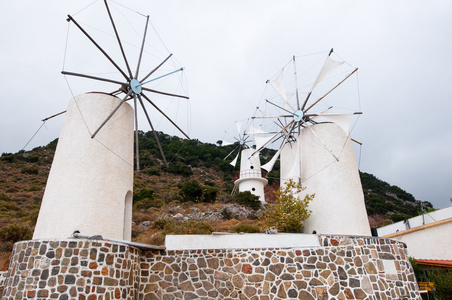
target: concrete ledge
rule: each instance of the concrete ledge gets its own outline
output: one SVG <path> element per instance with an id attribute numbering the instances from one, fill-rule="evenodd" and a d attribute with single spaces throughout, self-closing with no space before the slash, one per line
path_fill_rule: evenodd
<path id="1" fill-rule="evenodd" d="M 317 235 L 307 234 L 292 234 L 288 233 L 270 234 L 251 234 L 246 234 L 209 235 L 167 235 L 165 239 L 165 246 L 167 250 L 222 249 L 230 249 L 283 248 L 316 248 L 320 247 L 319 239 Z"/>

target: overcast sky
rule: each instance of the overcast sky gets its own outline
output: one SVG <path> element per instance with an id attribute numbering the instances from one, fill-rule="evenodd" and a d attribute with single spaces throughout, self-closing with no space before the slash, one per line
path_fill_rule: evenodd
<path id="1" fill-rule="evenodd" d="M 452 109 L 452 61 L 449 56 L 452 46 L 452 1 L 446 1 L 256 1 L 231 0 L 227 1 L 162 1 L 117 0 L 128 7 L 150 16 L 151 22 L 168 49 L 185 69 L 183 91 L 188 91 L 190 101 L 177 105 L 179 115 L 190 113 L 190 119 L 184 125 L 191 138 L 213 143 L 223 138 L 224 130 L 230 128 L 235 121 L 251 117 L 261 100 L 266 80 L 277 73 L 291 57 L 326 51 L 332 48 L 348 63 L 359 68 L 358 75 L 361 107 L 363 114 L 354 128 L 353 137 L 362 142 L 360 169 L 411 193 L 418 199 L 432 202 L 436 208 L 447 207 L 452 193 L 452 135 L 450 113 Z M 0 112 L 0 153 L 20 151 L 41 125 L 41 119 L 64 110 L 72 95 L 92 89 L 90 85 L 82 86 L 76 81 L 70 83 L 71 90 L 61 73 L 63 66 L 83 69 L 83 59 L 98 54 L 95 48 L 74 44 L 76 40 L 74 26 L 70 27 L 70 35 L 67 39 L 68 24 L 65 20 L 67 13 L 82 18 L 102 7 L 102 1 L 98 1 L 84 11 L 77 13 L 93 1 L 25 1 L 9 1 L 0 12 L 0 85 L 3 91 Z M 44 145 L 58 137 L 63 116 L 48 121 L 25 150 Z M 118 20 L 118 27 L 126 27 L 126 20 Z M 173 129 L 161 129 L 170 134 L 179 134 Z M 143 124 L 142 131 L 150 130 Z"/>

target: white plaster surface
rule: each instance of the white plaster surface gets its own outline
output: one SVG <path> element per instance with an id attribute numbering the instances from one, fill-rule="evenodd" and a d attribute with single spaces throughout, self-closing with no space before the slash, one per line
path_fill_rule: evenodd
<path id="1" fill-rule="evenodd" d="M 386 274 L 390 274 L 395 275 L 397 274 L 397 270 L 395 265 L 395 261 L 394 260 L 390 260 L 382 259 L 383 267 L 384 270 Z"/>
<path id="2" fill-rule="evenodd" d="M 407 224 L 409 225 L 410 228 L 414 228 L 420 226 L 451 218 L 452 218 L 452 206 L 450 206 L 445 208 L 441 209 L 408 219 L 408 223 L 402 221 L 392 224 L 378 228 L 377 227 L 378 236 L 381 237 L 394 233 L 404 231 L 408 229 Z"/>
<path id="3" fill-rule="evenodd" d="M 239 249 L 268 248 L 315 248 L 320 247 L 318 236 L 307 234 L 291 234 L 287 233 L 271 234 L 257 234 L 236 234 L 214 235 L 167 235 L 165 238 L 165 246 L 167 250 L 182 250 L 205 249 Z"/>
<path id="4" fill-rule="evenodd" d="M 252 149 L 244 149 L 241 154 L 240 173 L 239 179 L 236 180 L 234 184 L 239 186 L 239 192 L 250 191 L 253 195 L 259 196 L 259 200 L 262 202 L 265 202 L 264 186 L 267 185 L 268 181 L 267 179 L 262 177 L 260 162 L 258 153 L 253 156 L 250 155 L 256 150 Z"/>
<path id="5" fill-rule="evenodd" d="M 90 93 L 78 96 L 70 101 L 60 136 L 43 198 L 39 215 L 35 229 L 33 239 L 57 239 L 70 237 L 74 231 L 79 230 L 82 234 L 93 235 L 101 235 L 108 238 L 130 240 L 131 207 L 125 208 L 126 196 L 131 195 L 133 188 L 133 110 L 129 104 L 124 103 L 97 135 L 92 140 L 91 135 L 100 125 L 120 102 L 120 98 L 100 93 Z M 131 201 L 126 202 L 131 206 Z"/>
<path id="6" fill-rule="evenodd" d="M 440 224 L 415 231 L 407 232 L 400 232 L 400 235 L 390 238 L 392 239 L 400 241 L 406 244 L 408 255 L 417 259 L 431 259 L 452 260 L 452 220 L 449 222 L 439 221 Z"/>
<path id="7" fill-rule="evenodd" d="M 281 154 L 281 181 L 285 182 L 289 178 L 297 179 L 298 175 L 294 177 L 294 170 L 299 170 L 301 184 L 306 188 L 302 195 L 315 193 L 315 197 L 308 207 L 313 213 L 304 223 L 304 233 L 331 234 L 370 236 L 370 231 L 360 178 L 351 140 L 347 133 L 340 127 L 333 123 L 322 123 L 303 129 L 298 137 L 297 142 L 290 145 L 291 149 L 285 149 Z M 294 166 L 292 161 L 299 161 L 300 166 Z M 286 144 L 285 148 L 290 146 Z"/>

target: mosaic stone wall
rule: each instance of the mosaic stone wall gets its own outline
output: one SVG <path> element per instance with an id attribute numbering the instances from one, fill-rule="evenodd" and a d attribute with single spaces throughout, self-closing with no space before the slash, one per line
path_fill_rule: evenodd
<path id="1" fill-rule="evenodd" d="M 79 240 L 45 241 L 24 241 L 16 244 L 5 284 L 3 299 L 51 298 L 56 299 L 287 299 L 421 299 L 413 271 L 406 255 L 405 244 L 396 241 L 378 238 L 318 236 L 322 247 L 314 249 L 299 248 L 281 249 L 242 249 L 155 251 L 144 252 L 129 246 L 103 241 Z"/>

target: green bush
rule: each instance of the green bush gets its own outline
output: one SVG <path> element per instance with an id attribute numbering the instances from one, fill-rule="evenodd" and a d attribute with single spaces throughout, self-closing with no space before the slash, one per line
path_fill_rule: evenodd
<path id="1" fill-rule="evenodd" d="M 182 201 L 186 202 L 190 201 L 195 202 L 201 202 L 203 199 L 203 187 L 195 180 L 190 180 L 192 181 L 187 181 L 184 183 L 180 185 L 180 196 L 182 197 Z"/>
<path id="2" fill-rule="evenodd" d="M 0 191 L 0 201 L 8 201 L 6 202 L 10 201 L 10 197 L 6 194 Z"/>
<path id="3" fill-rule="evenodd" d="M 164 206 L 165 204 L 165 202 L 163 200 L 159 199 L 153 199 L 155 198 L 149 199 L 150 198 L 146 198 L 144 199 L 139 201 L 133 206 L 137 209 L 147 209 L 152 207 L 159 208 Z"/>
<path id="4" fill-rule="evenodd" d="M 203 191 L 203 202 L 207 202 L 211 203 L 215 202 L 218 193 L 218 189 L 214 187 L 209 185 L 210 186 L 204 186 Z"/>
<path id="5" fill-rule="evenodd" d="M 133 202 L 135 203 L 140 201 L 144 199 L 152 200 L 154 197 L 153 198 L 154 191 L 151 189 L 142 189 L 135 193 L 133 195 Z"/>
<path id="6" fill-rule="evenodd" d="M 393 214 L 391 217 L 391 219 L 393 222 L 397 222 L 405 220 L 410 218 L 410 216 L 397 214 Z"/>
<path id="7" fill-rule="evenodd" d="M 446 300 L 447 300 L 451 299 L 452 291 L 452 273 L 436 271 L 437 272 L 432 272 L 430 275 L 431 281 L 434 282 L 435 288 L 434 292 L 433 293 L 435 297 L 435 299 Z"/>
<path id="8" fill-rule="evenodd" d="M 210 224 L 206 222 L 194 221 L 189 221 L 181 224 L 182 232 L 186 234 L 211 234 L 214 230 L 214 229 Z"/>
<path id="9" fill-rule="evenodd" d="M 205 222 L 195 221 L 190 221 L 186 222 L 178 223 L 172 219 L 168 218 L 164 218 L 157 220 L 153 223 L 152 228 L 161 230 L 163 234 L 210 234 L 214 231 L 213 227 L 209 224 Z"/>
<path id="10" fill-rule="evenodd" d="M 11 224 L 0 228 L 0 241 L 7 243 L 7 242 L 14 243 L 24 240 L 30 240 L 32 237 L 33 232 L 32 231 L 29 227 L 24 225 Z"/>
<path id="11" fill-rule="evenodd" d="M 182 175 L 186 177 L 188 177 L 193 174 L 193 172 L 190 166 L 181 162 L 170 163 L 168 170 L 167 168 L 167 171 L 174 174 Z"/>
<path id="12" fill-rule="evenodd" d="M 14 154 L 10 153 L 2 153 L 1 160 L 6 162 L 11 163 L 14 161 Z"/>
<path id="13" fill-rule="evenodd" d="M 260 233 L 260 229 L 256 226 L 247 224 L 240 224 L 234 227 L 233 227 L 232 231 L 236 233 Z"/>
<path id="14" fill-rule="evenodd" d="M 314 198 L 316 194 L 305 194 L 303 197 L 302 193 L 306 188 L 296 183 L 292 180 L 289 180 L 285 185 L 280 187 L 276 192 L 276 200 L 274 204 L 269 205 L 261 218 L 264 220 L 269 227 L 278 226 L 278 231 L 285 232 L 300 232 L 301 230 L 303 221 L 310 217 L 311 211 L 307 208 L 309 204 Z"/>
<path id="15" fill-rule="evenodd" d="M 160 176 L 161 173 L 160 172 L 158 169 L 151 168 L 151 169 L 146 170 L 146 173 L 151 176 Z"/>
<path id="16" fill-rule="evenodd" d="M 39 173 L 39 169 L 36 167 L 26 167 L 22 169 L 21 172 L 23 174 L 38 175 Z"/>
<path id="17" fill-rule="evenodd" d="M 232 202 L 248 206 L 256 210 L 260 208 L 261 204 L 259 197 L 253 194 L 249 191 L 244 191 L 246 192 L 240 192 L 234 195 L 232 199 Z"/>

